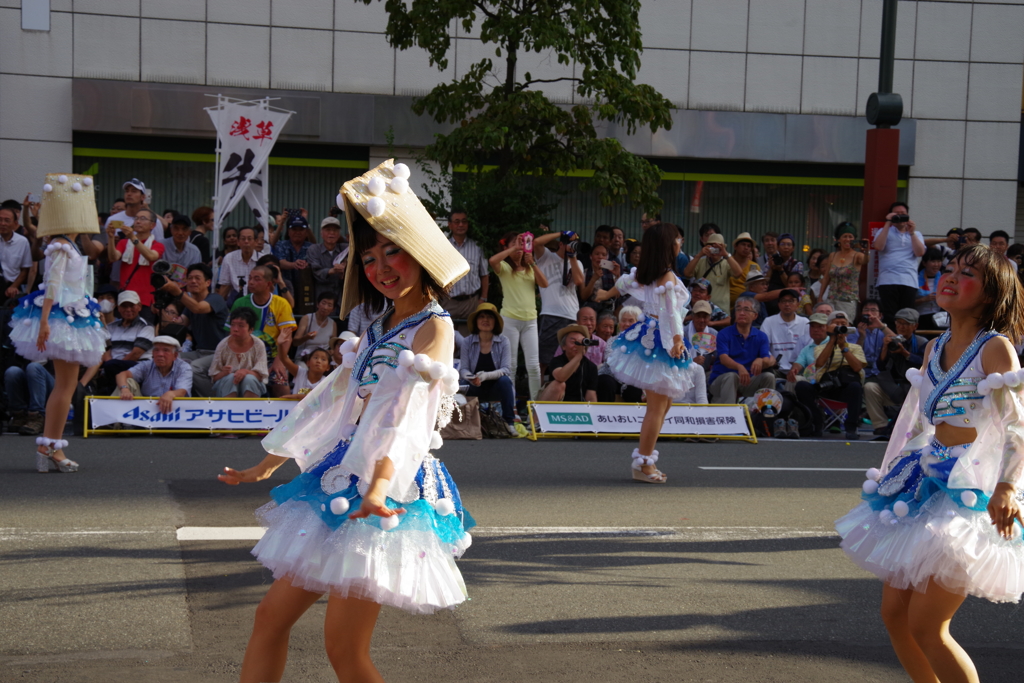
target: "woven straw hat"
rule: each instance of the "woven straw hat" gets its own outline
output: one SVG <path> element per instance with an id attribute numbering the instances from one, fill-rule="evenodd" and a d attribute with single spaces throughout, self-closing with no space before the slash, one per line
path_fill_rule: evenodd
<path id="1" fill-rule="evenodd" d="M 358 211 L 374 229 L 410 254 L 431 276 L 442 287 L 447 287 L 468 273 L 470 269 L 469 264 L 444 235 L 409 186 L 409 168 L 405 165 L 388 160 L 365 174 L 343 184 L 338 201 L 343 202 L 350 244 L 355 244 L 352 229 L 353 211 Z M 349 252 L 341 309 L 342 317 L 360 303 L 357 282 L 358 255 L 353 247 Z"/>
<path id="2" fill-rule="evenodd" d="M 51 173 L 46 175 L 39 215 L 37 234 L 41 236 L 100 233 L 98 215 L 95 201 L 94 182 L 91 176 Z"/>

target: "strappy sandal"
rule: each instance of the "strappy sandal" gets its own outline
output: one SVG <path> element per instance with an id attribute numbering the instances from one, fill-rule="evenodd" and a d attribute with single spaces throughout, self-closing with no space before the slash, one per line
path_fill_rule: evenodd
<path id="1" fill-rule="evenodd" d="M 79 464 L 69 459 L 58 460 L 52 456 L 68 446 L 68 441 L 59 439 L 54 440 L 41 436 L 36 438 L 37 450 L 37 472 L 46 473 L 55 470 L 65 473 L 78 472 Z M 41 446 L 45 450 L 38 450 Z"/>
<path id="2" fill-rule="evenodd" d="M 632 456 L 632 476 L 633 480 L 656 484 L 663 484 L 667 482 L 667 475 L 659 470 L 649 474 L 642 471 L 642 467 L 647 465 L 654 466 L 658 459 L 659 453 L 656 449 L 651 455 L 646 456 L 639 453 L 638 449 L 634 449 Z"/>

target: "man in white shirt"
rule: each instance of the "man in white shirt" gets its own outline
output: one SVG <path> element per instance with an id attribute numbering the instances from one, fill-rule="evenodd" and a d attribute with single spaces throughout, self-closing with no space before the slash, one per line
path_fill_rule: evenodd
<path id="1" fill-rule="evenodd" d="M 27 238 L 15 232 L 18 224 L 16 211 L 12 208 L 5 207 L 0 209 L 0 265 L 2 269 L 4 298 L 11 298 L 19 296 L 26 281 L 33 263 L 31 256 L 31 246 Z"/>
<path id="2" fill-rule="evenodd" d="M 247 294 L 247 289 L 249 274 L 256 265 L 259 255 L 255 252 L 256 236 L 255 228 L 243 227 L 238 232 L 238 249 L 225 255 L 222 261 L 218 279 L 218 292 L 229 304 L 239 297 Z"/>
<path id="3" fill-rule="evenodd" d="M 808 326 L 808 320 L 796 314 L 800 296 L 796 290 L 785 289 L 780 292 L 778 303 L 780 312 L 765 319 L 760 329 L 769 337 L 770 348 L 772 357 L 781 357 L 774 367 L 780 375 L 787 375 L 801 350 L 811 341 Z"/>
<path id="4" fill-rule="evenodd" d="M 534 238 L 534 255 L 537 265 L 547 280 L 549 286 L 540 288 L 541 310 L 538 319 L 539 347 L 539 359 L 543 374 L 559 346 L 557 336 L 558 330 L 577 323 L 577 316 L 580 309 L 577 288 L 584 284 L 584 274 L 573 249 L 561 239 L 563 233 L 553 232 Z M 564 283 L 563 274 L 568 277 L 568 282 Z"/>
<path id="5" fill-rule="evenodd" d="M 489 287 L 488 262 L 481 247 L 468 235 L 470 224 L 467 213 L 460 209 L 453 209 L 449 216 L 448 228 L 451 234 L 450 241 L 455 248 L 466 260 L 470 267 L 470 271 L 453 285 L 448 296 L 439 303 L 451 316 L 454 320 L 463 321 L 458 323 L 459 331 L 466 334 L 469 330 L 464 321 L 475 311 L 480 303 L 487 301 Z"/>
<path id="6" fill-rule="evenodd" d="M 879 252 L 877 285 L 882 305 L 882 317 L 886 325 L 892 328 L 895 324 L 895 315 L 898 310 L 915 307 L 918 285 L 918 261 L 925 253 L 926 247 L 922 237 L 916 230 L 916 223 L 910 219 L 908 205 L 903 202 L 892 203 L 884 225 L 875 238 L 871 248 Z"/>
<path id="7" fill-rule="evenodd" d="M 148 208 L 146 199 L 147 191 L 146 185 L 136 177 L 123 183 L 124 203 L 124 210 L 114 213 L 108 218 L 101 232 L 91 239 L 92 245 L 91 250 L 87 244 L 83 244 L 83 251 L 90 251 L 86 255 L 92 258 L 96 258 L 106 251 L 108 238 L 107 227 L 113 223 L 118 229 L 115 240 L 123 239 L 124 234 L 119 232 L 121 226 L 134 227 L 135 217 L 139 211 Z M 111 266 L 111 281 L 116 283 L 120 281 L 121 261 L 114 261 Z M 157 241 L 163 242 L 165 236 L 162 224 L 157 220 L 151 232 Z"/>

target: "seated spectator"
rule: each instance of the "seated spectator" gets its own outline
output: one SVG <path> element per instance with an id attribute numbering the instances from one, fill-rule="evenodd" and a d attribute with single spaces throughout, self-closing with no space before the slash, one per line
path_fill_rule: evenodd
<path id="1" fill-rule="evenodd" d="M 172 269 L 167 275 L 170 279 L 179 284 L 183 283 L 189 266 L 204 262 L 199 248 L 190 241 L 192 230 L 192 222 L 187 216 L 177 215 L 172 219 L 170 227 L 171 238 L 163 240 L 164 248 L 163 259 L 172 264 Z"/>
<path id="2" fill-rule="evenodd" d="M 193 372 L 193 395 L 204 396 L 211 396 L 213 389 L 208 372 L 215 352 L 220 342 L 227 335 L 226 326 L 229 312 L 226 302 L 220 294 L 210 291 L 212 272 L 209 266 L 200 263 L 189 266 L 187 270 L 184 293 L 178 285 L 171 283 L 165 286 L 164 290 L 179 298 L 188 316 L 189 331 L 192 338 L 192 349 L 179 355 L 182 359 L 190 362 Z"/>
<path id="3" fill-rule="evenodd" d="M 221 264 L 223 258 L 226 254 L 239 250 L 238 241 L 239 236 L 237 227 L 226 227 L 222 229 L 222 242 L 223 246 L 217 249 L 216 255 L 218 264 Z"/>
<path id="4" fill-rule="evenodd" d="M 206 206 L 201 206 L 193 211 L 191 219 L 194 224 L 195 229 L 190 232 L 189 241 L 199 249 L 201 257 L 201 262 L 208 264 L 212 263 L 211 245 L 208 235 L 213 233 L 215 218 L 215 213 L 213 208 Z"/>
<path id="5" fill-rule="evenodd" d="M 332 217 L 323 218 L 320 228 L 321 243 L 310 246 L 306 254 L 306 260 L 310 267 L 315 281 L 315 294 L 319 303 L 321 295 L 331 293 L 335 302 L 339 302 L 347 265 L 347 243 L 341 241 L 342 228 L 339 219 Z"/>
<path id="6" fill-rule="evenodd" d="M 292 337 L 296 327 L 291 308 L 285 299 L 270 292 L 273 285 L 273 274 L 269 266 L 257 266 L 249 275 L 248 289 L 250 293 L 236 300 L 232 307 L 232 311 L 247 308 L 254 313 L 256 322 L 253 333 L 264 342 L 267 351 L 270 375 L 269 392 L 272 397 L 285 396 L 289 391 L 288 372 L 281 359 L 281 355 L 287 355 L 292 343 Z"/>
<path id="7" fill-rule="evenodd" d="M 42 363 L 32 361 L 23 369 L 16 365 L 9 366 L 4 373 L 4 380 L 7 399 L 7 410 L 12 415 L 7 430 L 23 435 L 36 436 L 42 434 L 44 424 L 46 403 L 54 387 L 55 379 Z"/>
<path id="8" fill-rule="evenodd" d="M 1010 245 L 1010 236 L 1006 231 L 1000 230 L 996 230 L 991 233 L 989 239 L 989 246 L 992 252 L 1002 256 L 1006 257 L 1008 249 Z"/>
<path id="9" fill-rule="evenodd" d="M 117 287 L 113 285 L 107 284 L 99 287 L 94 294 L 99 304 L 101 313 L 100 320 L 107 327 L 116 320 L 117 300 L 119 292 Z"/>
<path id="10" fill-rule="evenodd" d="M 778 251 L 772 256 L 768 264 L 769 276 L 769 290 L 780 290 L 786 288 L 789 276 L 794 273 L 803 273 L 805 269 L 804 263 L 795 257 L 795 240 L 792 235 L 787 233 L 779 236 L 777 242 Z"/>
<path id="11" fill-rule="evenodd" d="M 827 328 L 828 316 L 832 311 L 830 310 L 828 314 L 820 312 L 813 313 L 810 317 L 808 323 L 808 333 L 811 341 L 804 346 L 791 366 L 786 378 L 786 390 L 794 393 L 796 383 L 800 381 L 814 381 L 815 372 L 816 348 L 827 341 L 828 337 Z"/>
<path id="12" fill-rule="evenodd" d="M 936 301 L 936 293 L 943 263 L 942 253 L 936 249 L 928 249 L 922 260 L 921 268 L 918 273 L 918 290 L 915 305 L 916 309 L 920 315 L 919 323 L 925 330 L 935 330 L 945 326 L 939 326 L 933 316 L 941 310 Z"/>
<path id="13" fill-rule="evenodd" d="M 140 317 L 141 310 L 140 297 L 136 292 L 128 290 L 120 293 L 117 300 L 120 319 L 107 325 L 107 330 L 110 336 L 108 349 L 102 357 L 101 370 L 109 382 L 104 386 L 108 388 L 118 374 L 134 366 L 137 362 L 150 359 L 155 335 L 154 328 Z"/>
<path id="14" fill-rule="evenodd" d="M 299 322 L 294 343 L 298 345 L 296 351 L 297 357 L 301 357 L 316 348 L 327 349 L 331 338 L 337 336 L 337 326 L 334 320 L 330 317 L 337 305 L 336 294 L 331 291 L 324 291 L 317 297 L 317 311 L 304 315 Z"/>
<path id="15" fill-rule="evenodd" d="M 273 286 L 272 293 L 285 299 L 294 311 L 296 306 L 295 292 L 290 281 L 285 278 L 279 266 L 280 261 L 274 254 L 268 254 L 260 257 L 257 261 L 257 266 L 265 266 L 270 269 L 273 279 Z"/>
<path id="16" fill-rule="evenodd" d="M 951 228 L 947 233 L 945 237 L 931 238 L 926 238 L 924 241 L 926 247 L 930 248 L 934 247 L 939 251 L 942 259 L 942 266 L 946 265 L 960 247 L 963 234 L 963 231 L 959 228 Z"/>
<path id="17" fill-rule="evenodd" d="M 255 234 L 254 249 L 256 254 L 261 258 L 265 256 L 273 254 L 273 244 L 275 240 L 271 240 L 271 243 L 267 244 L 267 233 L 259 224 L 254 227 Z"/>
<path id="18" fill-rule="evenodd" d="M 891 432 L 892 422 L 887 414 L 886 408 L 892 409 L 894 419 L 909 392 L 910 384 L 906 377 L 907 370 L 921 368 L 927 340 L 916 333 L 920 316 L 916 309 L 906 308 L 897 312 L 895 316 L 896 332 L 885 336 L 878 363 L 879 373 L 865 382 L 864 390 L 867 409 L 875 435 L 887 437 Z"/>
<path id="19" fill-rule="evenodd" d="M 778 299 L 779 313 L 766 318 L 759 329 L 769 337 L 771 355 L 778 360 L 773 369 L 778 377 L 787 375 L 798 354 L 810 340 L 808 333 L 808 320 L 796 314 L 800 296 L 795 289 L 782 289 Z"/>
<path id="20" fill-rule="evenodd" d="M 182 346 L 187 342 L 189 320 L 187 315 L 182 314 L 180 304 L 172 301 L 161 308 L 157 309 L 159 314 L 154 325 L 154 336 L 170 336 L 176 338 Z"/>
<path id="21" fill-rule="evenodd" d="M 290 283 L 293 291 L 297 290 L 302 282 L 300 278 L 300 272 L 309 269 L 309 264 L 306 259 L 308 251 L 314 245 L 307 240 L 309 225 L 307 219 L 301 215 L 289 216 L 287 223 L 287 239 L 277 241 L 273 247 L 273 253 L 279 260 L 284 279 Z"/>
<path id="22" fill-rule="evenodd" d="M 237 298 L 248 293 L 247 288 L 248 277 L 260 257 L 255 251 L 256 234 L 254 229 L 250 227 L 244 227 L 238 230 L 237 241 L 238 250 L 226 251 L 223 257 L 218 280 L 218 294 L 230 304 Z M 225 233 L 225 249 L 227 249 L 227 237 Z"/>
<path id="23" fill-rule="evenodd" d="M 583 341 L 589 337 L 589 331 L 581 325 L 571 325 L 560 330 L 558 334 L 559 345 L 564 355 L 554 357 L 548 368 L 553 380 L 543 387 L 537 400 L 548 401 L 597 402 L 598 368 L 585 354 L 587 348 Z"/>
<path id="24" fill-rule="evenodd" d="M 839 401 L 847 405 L 847 416 L 845 424 L 845 438 L 849 440 L 859 439 L 858 429 L 863 395 L 863 371 L 866 365 L 863 350 L 859 345 L 848 342 L 845 330 L 849 328 L 845 312 L 836 310 L 827 318 L 826 341 L 815 346 L 814 381 L 797 382 L 794 389 L 798 400 L 812 418 L 813 426 L 813 436 L 820 438 L 823 434 L 824 414 L 815 400 L 820 397 Z"/>
<path id="25" fill-rule="evenodd" d="M 751 298 L 756 302 L 757 316 L 753 324 L 754 327 L 759 329 L 768 316 L 768 302 L 777 307 L 776 301 L 782 290 L 768 291 L 768 280 L 762 273 L 752 272 L 747 277 L 747 291 L 740 295 L 742 297 L 746 296 Z"/>
<path id="26" fill-rule="evenodd" d="M 684 327 L 684 338 L 687 342 L 687 346 L 695 363 L 704 369 L 710 369 L 714 362 L 718 331 L 710 326 L 711 304 L 707 301 L 699 301 L 693 304 L 690 320 Z"/>
<path id="27" fill-rule="evenodd" d="M 594 331 L 594 335 L 606 343 L 616 335 L 617 319 L 614 313 L 607 311 L 601 313 L 598 317 L 596 327 Z"/>
<path id="28" fill-rule="evenodd" d="M 168 414 L 173 410 L 173 399 L 190 396 L 192 381 L 192 372 L 188 363 L 178 358 L 180 346 L 176 339 L 166 336 L 158 336 L 153 340 L 152 359 L 139 362 L 128 370 L 119 373 L 116 378 L 121 400 L 130 400 L 136 397 L 158 397 L 158 408 L 161 413 Z"/>
<path id="29" fill-rule="evenodd" d="M 502 417 L 511 435 L 517 437 L 526 436 L 526 428 L 521 424 L 515 423 L 515 392 L 513 382 L 509 375 L 511 366 L 511 344 L 503 334 L 503 320 L 494 304 L 483 302 L 467 318 L 468 335 L 463 338 L 460 353 L 460 373 L 462 380 L 470 384 L 465 392 L 467 396 L 475 396 L 485 402 L 500 402 Z"/>
<path id="30" fill-rule="evenodd" d="M 22 294 L 27 282 L 33 263 L 31 245 L 28 238 L 15 232 L 18 226 L 17 209 L 3 206 L 0 210 L 0 271 L 2 271 L 2 286 L 3 297 L 0 302 L 6 299 L 15 298 Z"/>
<path id="31" fill-rule="evenodd" d="M 340 350 L 341 345 L 346 339 L 340 336 L 331 339 L 329 349 L 333 366 L 337 367 L 341 365 L 343 360 L 343 355 Z"/>
<path id="32" fill-rule="evenodd" d="M 148 308 L 153 302 L 154 289 L 151 284 L 153 263 L 163 258 L 165 247 L 153 232 L 157 219 L 156 214 L 148 209 L 140 209 L 135 217 L 132 225 L 124 223 L 119 227 L 126 237 L 118 241 L 116 237 L 117 224 L 108 222 L 107 229 L 107 251 L 111 263 L 120 262 L 120 286 L 122 290 L 136 292 L 142 306 Z"/>
<path id="33" fill-rule="evenodd" d="M 597 315 L 595 309 L 587 305 L 581 306 L 577 314 L 577 324 L 582 326 L 588 331 L 586 339 L 592 342 L 586 345 L 586 357 L 590 359 L 596 366 L 600 366 L 604 362 L 606 346 L 606 342 L 595 335 L 597 320 Z M 561 347 L 555 350 L 554 357 L 558 357 L 564 353 Z"/>
<path id="34" fill-rule="evenodd" d="M 645 315 L 640 307 L 634 306 L 623 306 L 620 310 L 618 316 L 618 333 L 620 334 L 645 318 Z"/>
<path id="35" fill-rule="evenodd" d="M 884 343 L 885 337 L 893 334 L 889 328 L 883 322 L 880 303 L 876 300 L 869 299 L 864 302 L 861 311 L 861 316 L 856 322 L 856 329 L 851 331 L 847 338 L 848 342 L 860 345 L 865 355 L 866 363 L 864 370 L 864 378 L 871 378 L 879 373 L 878 360 Z"/>
<path id="36" fill-rule="evenodd" d="M 289 371 L 294 377 L 291 393 L 282 398 L 300 400 L 321 382 L 323 378 L 327 377 L 331 370 L 331 356 L 327 349 L 314 348 L 307 350 L 303 353 L 298 354 L 299 363 L 294 363 L 285 355 L 282 360 Z"/>
<path id="37" fill-rule="evenodd" d="M 262 341 L 252 335 L 256 320 L 254 313 L 245 307 L 231 313 L 228 336 L 221 340 L 211 358 L 209 374 L 213 384 L 212 392 L 215 397 L 235 397 L 256 398 L 266 395 L 266 384 L 269 375 L 266 349 Z"/>
<path id="38" fill-rule="evenodd" d="M 735 324 L 718 331 L 716 351 L 718 356 L 710 375 L 710 391 L 716 403 L 735 404 L 740 396 L 749 397 L 761 388 L 775 388 L 775 376 L 770 370 L 773 364 L 768 337 L 752 325 L 756 316 L 755 303 L 749 296 L 740 296 L 737 301 L 734 311 Z"/>
<path id="39" fill-rule="evenodd" d="M 732 319 L 728 312 L 717 305 L 711 298 L 714 287 L 708 280 L 701 278 L 694 279 L 690 289 L 691 295 L 691 302 L 702 301 L 707 301 L 711 308 L 711 312 L 709 324 L 713 329 L 720 330 L 732 324 Z M 689 323 L 689 317 L 684 321 Z"/>
<path id="40" fill-rule="evenodd" d="M 691 375 L 692 386 L 684 395 L 673 398 L 673 403 L 681 403 L 695 405 L 704 405 L 708 404 L 707 384 L 706 375 L 702 366 L 692 361 L 687 368 L 687 372 Z"/>

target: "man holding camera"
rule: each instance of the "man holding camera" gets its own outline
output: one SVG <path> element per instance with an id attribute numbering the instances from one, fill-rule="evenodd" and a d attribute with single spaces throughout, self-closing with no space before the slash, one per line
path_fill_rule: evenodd
<path id="1" fill-rule="evenodd" d="M 886 217 L 886 223 L 875 238 L 872 247 L 879 252 L 879 270 L 877 284 L 882 304 L 882 316 L 887 326 L 893 326 L 896 311 L 914 307 L 918 289 L 918 259 L 924 255 L 926 247 L 922 237 L 916 230 L 916 223 L 910 219 L 908 205 L 903 202 L 894 202 L 890 208 L 890 212 Z"/>
<path id="2" fill-rule="evenodd" d="M 866 382 L 864 387 L 867 410 L 876 436 L 887 438 L 891 430 L 891 422 L 887 412 L 891 412 L 894 418 L 909 392 L 910 384 L 906 377 L 907 370 L 921 367 L 927 340 L 916 333 L 920 314 L 914 308 L 905 308 L 897 312 L 895 319 L 896 333 L 887 329 L 878 363 L 880 373 Z"/>
<path id="3" fill-rule="evenodd" d="M 119 227 L 126 237 L 118 241 L 116 237 L 117 225 L 109 221 L 106 228 L 108 257 L 111 263 L 121 262 L 120 285 L 122 291 L 132 291 L 137 292 L 142 307 L 149 307 L 153 302 L 155 289 L 152 285 L 153 263 L 162 259 L 165 249 L 165 245 L 152 234 L 157 221 L 156 213 L 149 209 L 140 209 L 136 215 L 132 225 L 123 224 Z"/>
<path id="4" fill-rule="evenodd" d="M 851 331 L 844 311 L 835 311 L 828 316 L 826 326 L 827 340 L 822 344 L 818 344 L 814 350 L 815 357 L 813 375 L 813 382 L 796 382 L 794 389 L 797 399 L 812 418 L 815 437 L 821 437 L 823 433 L 824 416 L 816 401 L 819 397 L 837 400 L 846 404 L 845 438 L 849 440 L 859 439 L 858 429 L 864 390 L 863 385 L 864 353 L 860 345 L 847 342 L 847 334 Z"/>
<path id="5" fill-rule="evenodd" d="M 172 269 L 166 274 L 168 278 L 180 285 L 184 280 L 188 267 L 194 264 L 202 262 L 201 250 L 190 241 L 192 226 L 191 219 L 182 215 L 177 215 L 172 220 L 170 224 L 171 237 L 162 241 L 165 248 L 163 259 L 169 263 Z"/>
<path id="6" fill-rule="evenodd" d="M 564 355 L 555 357 L 548 366 L 553 380 L 543 387 L 537 400 L 548 401 L 597 402 L 598 368 L 586 355 L 589 334 L 587 329 L 581 325 L 570 325 L 558 331 L 558 341 Z"/>
<path id="7" fill-rule="evenodd" d="M 712 286 L 711 301 L 723 310 L 730 310 L 730 277 L 746 277 L 739 264 L 727 250 L 724 238 L 716 232 L 712 232 L 706 236 L 706 241 L 700 252 L 685 266 L 684 273 L 685 278 L 701 278 L 709 281 Z"/>
<path id="8" fill-rule="evenodd" d="M 183 360 L 190 362 L 193 373 L 194 395 L 211 396 L 213 386 L 208 374 L 218 343 L 227 335 L 226 326 L 229 310 L 224 299 L 217 293 L 210 292 L 212 272 L 209 266 L 203 263 L 195 263 L 188 267 L 183 289 L 176 283 L 170 282 L 162 289 L 175 297 L 180 297 L 180 301 L 187 313 L 193 344 L 193 350 L 179 354 Z"/>

